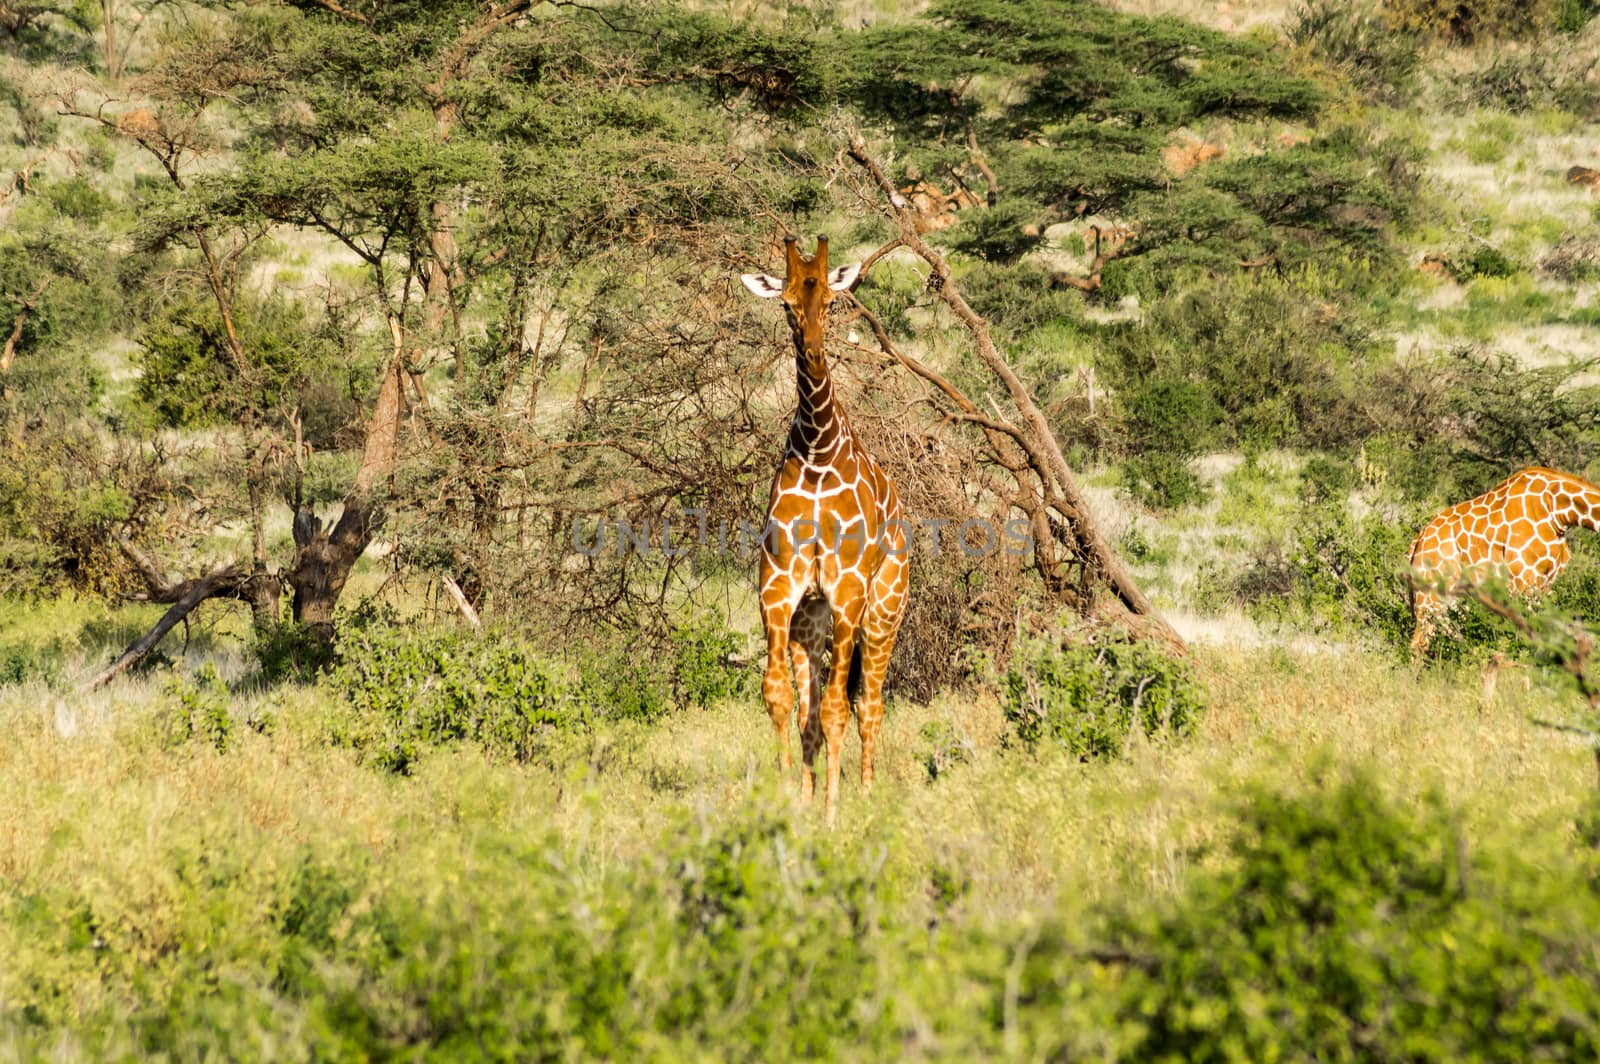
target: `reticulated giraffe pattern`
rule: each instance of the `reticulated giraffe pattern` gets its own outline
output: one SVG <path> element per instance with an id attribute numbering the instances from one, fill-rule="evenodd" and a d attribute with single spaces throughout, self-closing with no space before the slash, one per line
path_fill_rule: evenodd
<path id="1" fill-rule="evenodd" d="M 792 768 L 789 729 L 795 702 L 790 673 L 798 690 L 798 720 L 802 749 L 800 797 L 809 802 L 814 790 L 814 760 L 819 747 L 826 745 L 826 815 L 831 822 L 837 807 L 843 741 L 854 697 L 861 751 L 861 781 L 864 792 L 872 786 L 876 745 L 883 717 L 882 687 L 908 597 L 910 535 L 894 483 L 857 439 L 835 395 L 824 352 L 827 308 L 837 292 L 850 288 L 860 270 L 856 263 L 828 272 L 826 237 L 819 237 L 814 257 L 802 257 L 792 236 L 785 239 L 786 278 L 747 274 L 740 279 L 757 297 L 781 297 L 796 347 L 798 403 L 771 492 L 760 563 L 760 601 L 768 649 L 763 694 L 775 729 L 784 771 Z M 824 680 L 823 657 L 827 653 L 832 664 Z"/>
<path id="2" fill-rule="evenodd" d="M 1448 596 L 1466 580 L 1504 579 L 1513 593 L 1527 598 L 1545 591 L 1571 558 L 1565 534 L 1576 525 L 1595 530 L 1600 524 L 1600 488 L 1581 478 L 1542 467 L 1528 467 L 1517 472 L 1490 491 L 1441 511 L 1424 526 L 1413 542 L 1409 557 L 1412 576 L 1412 607 L 1415 626 L 1410 648 L 1415 656 L 1424 652 L 1448 608 Z"/>

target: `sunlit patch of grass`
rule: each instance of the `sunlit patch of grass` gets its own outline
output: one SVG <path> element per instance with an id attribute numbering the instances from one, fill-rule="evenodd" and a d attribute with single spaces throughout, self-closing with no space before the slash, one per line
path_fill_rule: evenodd
<path id="1" fill-rule="evenodd" d="M 1582 133 L 1586 122 L 1582 117 L 1569 111 L 1552 108 L 1541 108 L 1531 113 L 1529 118 L 1535 131 L 1540 135 L 1554 137 L 1564 137 Z"/>
<path id="2" fill-rule="evenodd" d="M 1480 120 L 1465 140 L 1463 150 L 1468 160 L 1476 164 L 1492 164 L 1501 162 L 1507 157 L 1515 131 L 1515 125 L 1507 116 L 1491 115 Z"/>

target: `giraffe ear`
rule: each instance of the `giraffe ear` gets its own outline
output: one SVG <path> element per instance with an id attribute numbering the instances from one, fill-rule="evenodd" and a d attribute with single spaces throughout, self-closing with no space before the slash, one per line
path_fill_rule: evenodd
<path id="1" fill-rule="evenodd" d="M 840 267 L 830 272 L 828 276 L 829 288 L 834 291 L 844 291 L 850 288 L 858 278 L 861 268 L 861 263 L 852 263 Z"/>
<path id="2" fill-rule="evenodd" d="M 783 292 L 783 281 L 768 275 L 756 274 L 742 274 L 740 278 L 745 287 L 756 296 L 762 298 L 770 298 L 778 296 Z"/>

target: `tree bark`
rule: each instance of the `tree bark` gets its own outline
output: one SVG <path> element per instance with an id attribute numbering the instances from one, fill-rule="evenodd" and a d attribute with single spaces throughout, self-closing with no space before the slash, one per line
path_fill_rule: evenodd
<path id="1" fill-rule="evenodd" d="M 123 58 L 118 46 L 117 25 L 117 0 L 101 0 L 104 48 L 108 76 L 114 84 L 120 82 L 123 70 Z"/>

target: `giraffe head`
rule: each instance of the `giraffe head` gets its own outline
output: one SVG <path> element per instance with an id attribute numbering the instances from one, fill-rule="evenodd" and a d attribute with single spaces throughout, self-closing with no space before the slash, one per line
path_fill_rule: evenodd
<path id="1" fill-rule="evenodd" d="M 827 237 L 818 236 L 816 253 L 809 260 L 801 255 L 794 236 L 785 236 L 786 276 L 783 280 L 763 274 L 743 274 L 740 279 L 752 293 L 761 298 L 781 297 L 799 354 L 809 374 L 819 378 L 826 373 L 824 342 L 827 309 L 836 292 L 847 290 L 855 281 L 860 271 L 860 264 L 854 263 L 829 271 L 827 264 Z"/>

